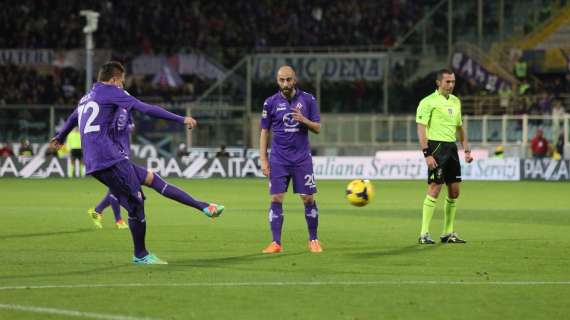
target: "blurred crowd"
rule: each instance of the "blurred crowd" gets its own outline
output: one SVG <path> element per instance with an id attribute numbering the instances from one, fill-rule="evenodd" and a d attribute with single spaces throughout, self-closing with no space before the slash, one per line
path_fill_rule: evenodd
<path id="1" fill-rule="evenodd" d="M 90 0 L 78 1 L 48 0 L 7 0 L 0 13 L 0 48 L 61 49 L 82 48 L 84 44 L 82 29 L 85 23 L 78 11 L 88 9 L 100 12 L 99 29 L 94 35 L 97 48 L 110 48 L 114 58 L 128 65 L 138 54 L 166 54 L 199 51 L 230 68 L 244 53 L 289 47 L 391 46 L 417 22 L 425 12 L 440 2 L 436 0 L 388 0 L 384 1 L 364 0 L 333 1 L 329 0 L 258 1 L 240 0 L 225 2 L 200 0 L 191 2 L 182 0 L 143 2 L 111 0 L 103 1 Z M 460 96 L 483 97 L 473 101 L 470 113 L 483 113 L 548 114 L 556 111 L 558 105 L 567 106 L 562 93 L 570 92 L 570 76 L 544 76 L 528 74 L 522 76 L 518 92 L 503 91 L 493 95 L 472 81 L 458 77 L 456 92 Z M 55 67 L 41 72 L 32 68 L 12 65 L 0 65 L 0 104 L 74 104 L 84 92 L 85 73 L 76 69 Z M 383 96 L 383 83 L 360 80 L 349 82 L 328 82 L 322 82 L 322 106 L 324 112 L 380 112 Z M 127 78 L 126 89 L 138 97 L 154 97 L 162 101 L 191 100 L 205 91 L 214 82 L 190 75 L 181 75 L 185 85 L 174 87 L 152 85 L 152 76 Z M 396 66 L 390 76 L 390 111 L 400 113 L 414 112 L 419 98 L 434 87 L 432 75 L 414 82 L 407 81 L 405 73 Z M 275 92 L 275 84 L 255 84 L 255 92 L 264 97 Z M 475 9 L 465 5 L 456 18 L 462 20 L 468 19 Z M 314 83 L 313 79 L 301 83 L 302 88 L 315 92 Z M 463 28 L 470 24 L 462 24 L 457 21 L 457 32 L 464 33 L 470 31 Z M 436 32 L 447 30 L 443 27 L 429 31 L 432 36 L 445 39 Z M 541 11 L 538 16 L 541 22 L 550 13 Z M 501 105 L 500 109 L 488 110 L 486 105 Z M 512 5 L 507 2 L 505 10 L 511 13 Z M 495 24 L 494 20 L 485 22 L 485 26 Z M 256 107 L 262 103 L 255 100 Z"/>
<path id="2" fill-rule="evenodd" d="M 396 41 L 395 35 L 403 35 L 421 18 L 423 11 L 438 1 L 426 0 L 414 5 L 408 0 L 391 0 L 385 1 L 363 0 L 334 1 L 328 0 L 308 0 L 286 1 L 264 0 L 258 1 L 238 0 L 230 2 L 174 0 L 170 1 L 140 2 L 111 0 L 105 1 L 88 0 L 82 1 L 44 0 L 9 0 L 0 12 L 0 48 L 56 49 L 54 50 L 80 48 L 84 46 L 82 29 L 86 20 L 79 15 L 79 11 L 89 9 L 100 13 L 98 29 L 94 34 L 96 48 L 111 48 L 113 58 L 128 64 L 138 54 L 169 54 L 181 52 L 202 52 L 229 68 L 246 53 L 278 47 L 369 46 L 391 47 Z M 84 91 L 84 73 L 70 68 L 56 68 L 52 71 L 40 73 L 30 68 L 5 65 L 0 67 L 0 104 L 28 103 L 33 104 L 73 104 Z M 205 90 L 211 82 L 196 77 L 182 76 L 186 85 L 176 88 L 153 86 L 150 78 L 128 79 L 127 89 L 137 95 L 160 97 L 167 101 L 179 96 L 191 98 Z"/>
<path id="3" fill-rule="evenodd" d="M 0 13 L 0 30 L 4 36 L 0 38 L 0 48 L 41 48 L 68 49 L 82 47 L 84 19 L 79 14 L 80 10 L 90 9 L 100 13 L 99 28 L 94 35 L 97 48 L 108 48 L 133 53 L 168 53 L 200 50 L 219 58 L 229 66 L 237 58 L 231 54 L 243 55 L 243 50 L 247 51 L 268 46 L 274 47 L 295 46 L 336 46 L 381 45 L 391 46 L 395 40 L 394 35 L 404 35 L 422 15 L 423 8 L 437 1 L 426 0 L 414 5 L 408 0 L 389 0 L 385 1 L 363 0 L 332 1 L 328 0 L 308 0 L 286 1 L 264 0 L 257 1 L 241 0 L 226 2 L 200 0 L 190 2 L 182 0 L 144 2 L 111 0 L 103 1 L 92 0 L 76 1 L 54 0 L 9 0 Z"/>
<path id="4" fill-rule="evenodd" d="M 82 94 L 84 89 L 79 87 L 84 83 L 84 76 L 74 69 L 70 68 L 61 69 L 57 68 L 47 74 L 42 74 L 38 70 L 31 68 L 21 67 L 14 65 L 0 65 L 0 104 L 75 104 Z"/>

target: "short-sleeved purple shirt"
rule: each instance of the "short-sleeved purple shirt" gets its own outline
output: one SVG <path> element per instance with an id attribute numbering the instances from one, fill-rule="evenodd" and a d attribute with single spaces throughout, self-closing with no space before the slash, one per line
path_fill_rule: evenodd
<path id="1" fill-rule="evenodd" d="M 262 113 L 261 122 L 261 128 L 272 130 L 270 162 L 278 164 L 289 165 L 299 164 L 311 158 L 311 154 L 308 135 L 308 127 L 293 119 L 292 114 L 294 108 L 299 108 L 304 116 L 308 119 L 314 122 L 320 122 L 320 112 L 315 97 L 309 93 L 296 89 L 296 95 L 290 100 L 284 98 L 280 92 L 278 92 L 265 100 Z"/>

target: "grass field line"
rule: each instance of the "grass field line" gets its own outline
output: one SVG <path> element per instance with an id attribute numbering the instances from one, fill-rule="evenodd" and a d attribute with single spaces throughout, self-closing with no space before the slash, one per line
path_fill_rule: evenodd
<path id="1" fill-rule="evenodd" d="M 92 319 L 111 320 L 154 320 L 157 318 L 143 318 L 128 316 L 115 315 L 86 312 L 54 308 L 39 307 L 22 305 L 8 304 L 0 304 L 0 309 L 10 310 L 42 314 L 59 315 L 73 317 Z"/>
<path id="2" fill-rule="evenodd" d="M 151 287 L 274 287 L 297 286 L 372 286 L 395 285 L 436 285 L 459 286 L 546 286 L 551 285 L 562 286 L 566 286 L 570 285 L 570 280 L 566 281 L 465 281 L 443 280 L 380 280 L 378 281 L 289 281 L 245 282 L 198 282 L 176 283 L 140 283 L 110 284 L 80 284 L 58 285 L 39 285 L 17 286 L 0 286 L 0 291 L 17 290 L 42 289 L 75 289 L 116 288 Z"/>

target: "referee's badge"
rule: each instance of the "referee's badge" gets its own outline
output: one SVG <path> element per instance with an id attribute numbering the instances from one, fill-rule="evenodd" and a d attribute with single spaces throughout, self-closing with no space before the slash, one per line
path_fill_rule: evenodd
<path id="1" fill-rule="evenodd" d="M 452 116 L 453 114 L 453 109 L 452 108 L 448 108 L 449 115 Z"/>

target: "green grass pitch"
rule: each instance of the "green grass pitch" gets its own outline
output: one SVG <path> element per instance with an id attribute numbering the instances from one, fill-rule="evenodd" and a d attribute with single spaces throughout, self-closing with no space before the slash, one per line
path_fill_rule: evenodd
<path id="1" fill-rule="evenodd" d="M 136 266 L 131 264 L 132 246 L 128 230 L 114 230 L 110 208 L 105 210 L 104 230 L 94 230 L 85 210 L 95 205 L 105 193 L 104 187 L 93 179 L 22 180 L 3 178 L 0 182 L 0 319 L 404 319 L 568 319 L 570 315 L 570 184 L 539 182 L 463 182 L 455 229 L 469 242 L 465 245 L 416 245 L 426 184 L 419 181 L 374 181 L 377 195 L 371 205 L 361 208 L 352 207 L 344 200 L 344 189 L 348 181 L 319 181 L 317 199 L 320 212 L 320 236 L 325 252 L 313 255 L 307 251 L 307 235 L 302 206 L 297 196 L 288 193 L 285 200 L 284 252 L 277 255 L 261 255 L 261 251 L 270 241 L 267 217 L 268 204 L 267 183 L 264 179 L 226 180 L 170 180 L 198 198 L 223 203 L 227 209 L 220 219 L 212 221 L 196 211 L 162 197 L 146 188 L 147 242 L 148 248 L 171 264 L 164 266 Z M 432 234 L 438 237 L 442 227 L 442 193 L 431 228 Z"/>

